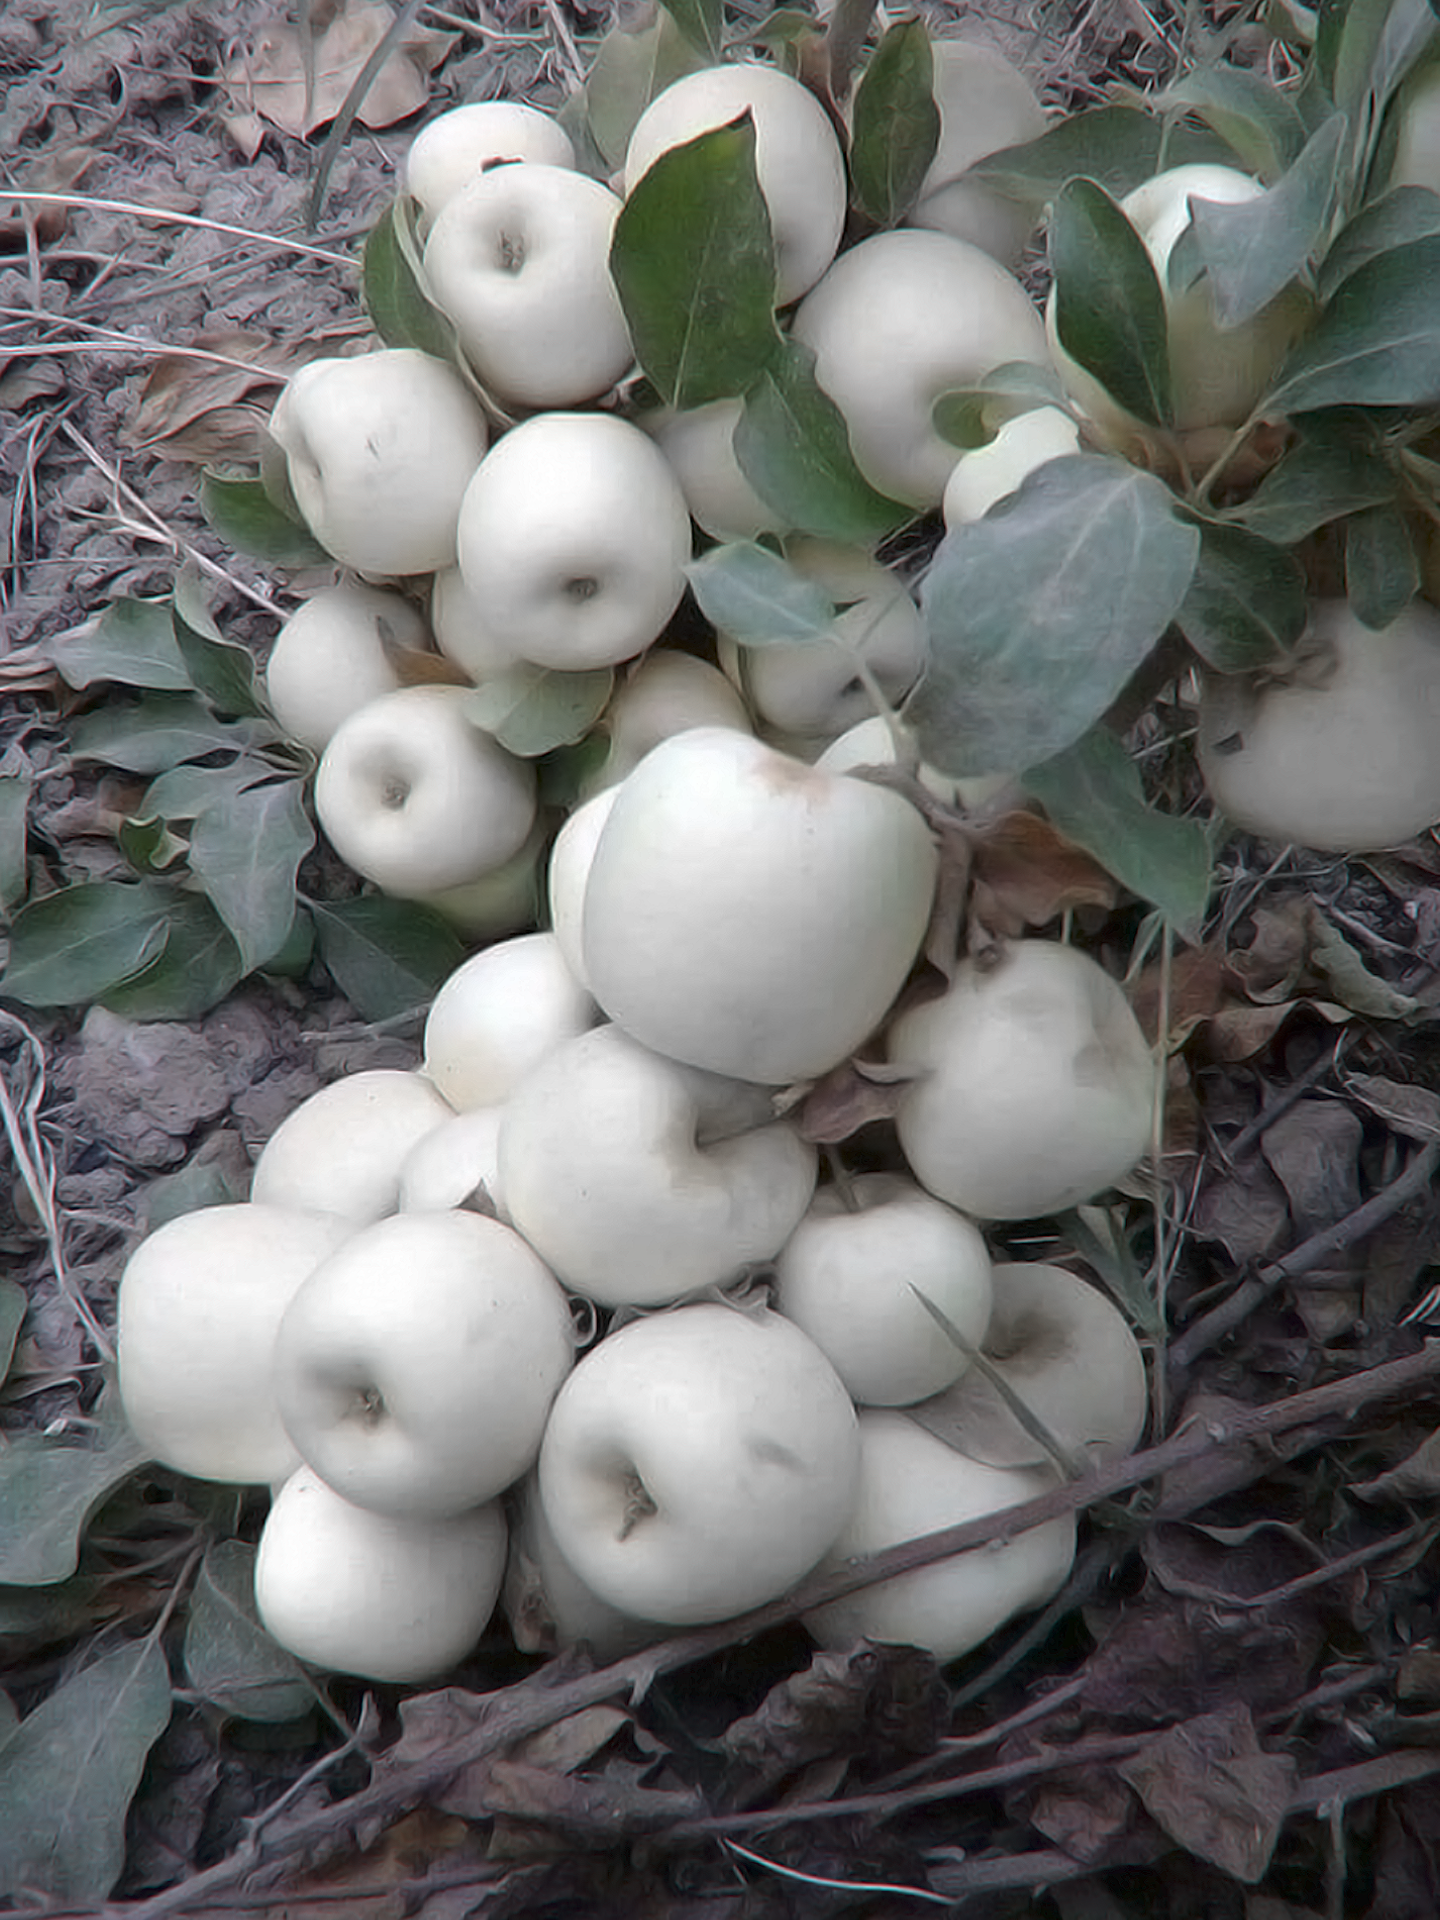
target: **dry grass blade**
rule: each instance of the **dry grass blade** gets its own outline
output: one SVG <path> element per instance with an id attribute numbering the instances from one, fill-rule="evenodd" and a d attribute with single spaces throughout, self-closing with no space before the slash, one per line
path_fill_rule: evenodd
<path id="1" fill-rule="evenodd" d="M 355 259 L 306 242 L 168 209 L 155 208 L 131 202 L 78 194 L 5 189 L 7 198 L 26 205 L 62 207 L 84 207 L 160 223 L 187 226 L 256 243 L 274 251 L 292 253 L 349 270 L 356 265 Z"/>
<path id="2" fill-rule="evenodd" d="M 367 93 L 384 66 L 400 45 L 422 9 L 423 0 L 405 0 L 388 28 L 372 49 L 346 96 L 330 127 L 317 158 L 315 178 L 307 201 L 307 225 L 313 231 L 318 225 L 332 170 Z"/>

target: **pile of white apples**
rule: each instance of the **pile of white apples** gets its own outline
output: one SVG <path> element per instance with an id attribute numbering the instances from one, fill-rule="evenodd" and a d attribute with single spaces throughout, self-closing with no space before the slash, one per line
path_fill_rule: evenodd
<path id="1" fill-rule="evenodd" d="M 1152 1145 L 1155 1062 L 1119 986 L 1077 948 L 1032 938 L 959 962 L 945 991 L 917 999 L 914 975 L 935 909 L 939 859 L 928 819 L 899 786 L 854 771 L 897 757 L 897 728 L 873 700 L 899 702 L 924 668 L 923 628 L 907 587 L 866 551 L 788 534 L 742 474 L 730 442 L 737 406 L 630 420 L 615 402 L 634 357 L 606 261 L 621 195 L 578 171 L 564 131 L 535 110 L 490 102 L 441 117 L 416 140 L 407 162 L 429 292 L 453 325 L 468 373 L 409 348 L 312 363 L 289 384 L 271 420 L 299 512 L 349 577 L 304 605 L 279 635 L 266 674 L 276 717 L 319 755 L 314 804 L 330 841 L 361 875 L 389 893 L 432 901 L 489 942 L 444 983 L 428 1015 L 420 1069 L 358 1073 L 319 1092 L 283 1123 L 258 1156 L 250 1199 L 175 1218 L 141 1242 L 119 1287 L 119 1379 L 128 1419 L 155 1460 L 197 1477 L 273 1488 L 255 1565 L 258 1615 L 278 1641 L 317 1665 L 399 1683 L 434 1678 L 474 1646 L 504 1589 L 516 1637 L 617 1650 L 674 1628 L 730 1618 L 785 1594 L 812 1571 L 1026 1499 L 1071 1466 L 1133 1447 L 1145 1421 L 1145 1367 L 1121 1315 L 1094 1287 L 1057 1267 L 991 1264 L 984 1225 L 1054 1215 L 1121 1180 Z M 1029 85 L 987 49 L 936 46 L 943 137 L 913 224 L 837 252 L 845 213 L 845 160 L 832 122 L 800 83 L 754 61 L 703 71 L 661 93 L 635 128 L 622 189 L 668 148 L 750 109 L 789 325 L 811 348 L 870 482 L 919 511 L 978 516 L 1037 463 L 1075 448 L 1075 425 L 1054 411 L 960 459 L 932 428 L 934 399 L 1017 357 L 1048 360 L 1045 321 L 1008 268 L 1026 237 L 1011 208 L 961 177 L 977 156 L 1044 127 Z M 952 1659 L 1063 1586 L 1075 1545 L 1068 1518 L 860 1592 L 805 1616 L 822 1643 L 898 1639 Z M 716 538 L 782 533 L 787 560 L 836 602 L 835 642 L 718 647 L 720 666 L 666 643 L 699 529 Z M 603 669 L 620 677 L 603 717 L 607 761 L 559 829 L 540 809 L 534 768 L 475 722 L 475 690 Z M 902 1086 L 881 1172 L 822 1178 L 793 1095 L 865 1050 Z"/>

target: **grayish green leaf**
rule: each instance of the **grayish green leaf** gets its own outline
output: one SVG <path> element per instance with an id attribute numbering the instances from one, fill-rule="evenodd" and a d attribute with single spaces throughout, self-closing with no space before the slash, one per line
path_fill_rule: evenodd
<path id="1" fill-rule="evenodd" d="M 152 692 L 133 701 L 102 706 L 77 718 L 71 729 L 71 748 L 77 758 L 96 760 L 137 773 L 154 774 L 183 761 L 196 759 L 220 751 L 239 753 L 270 730 L 253 722 L 230 723 L 219 720 L 196 695 Z"/>
<path id="2" fill-rule="evenodd" d="M 0 776 L 0 909 L 7 912 L 18 906 L 28 892 L 28 818 L 33 779 L 29 771 Z"/>
<path id="3" fill-rule="evenodd" d="M 96 1622 L 96 1603 L 102 1592 L 100 1581 L 92 1576 L 76 1576 L 60 1582 L 42 1586 L 0 1585 L 0 1643 L 9 1638 L 13 1649 L 22 1640 L 42 1648 L 73 1637 Z"/>
<path id="4" fill-rule="evenodd" d="M 171 1712 L 171 1690 L 165 1658 L 157 1642 L 148 1639 L 120 1646 L 62 1682 L 26 1719 L 0 1750 L 0 1886 L 35 1893 L 58 1905 L 89 1905 L 106 1900 L 125 1862 L 125 1817 L 151 1746 L 164 1728 Z"/>
<path id="5" fill-rule="evenodd" d="M 190 688 L 189 675 L 174 638 L 169 600 L 129 599 L 113 601 L 101 614 L 47 643 L 46 652 L 67 684 L 77 688 L 108 682 L 166 691 L 178 691 Z"/>
<path id="6" fill-rule="evenodd" d="M 77 1570 L 81 1535 L 89 1518 L 113 1490 L 144 1463 L 147 1455 L 127 1429 L 121 1429 L 101 1444 L 72 1444 L 34 1432 L 15 1436 L 0 1454 L 0 1582 L 12 1585 L 46 1585 L 66 1579 Z"/>
<path id="7" fill-rule="evenodd" d="M 389 204 L 367 236 L 362 257 L 361 290 L 365 308 L 378 335 L 387 347 L 419 349 L 447 362 L 456 358 L 456 337 L 452 324 L 433 304 L 426 293 L 414 223 L 414 202 L 402 196 Z"/>
<path id="8" fill-rule="evenodd" d="M 1200 254 L 1209 273 L 1211 302 L 1221 328 L 1236 328 L 1256 316 L 1292 282 L 1304 274 L 1328 232 L 1347 127 L 1343 116 L 1336 114 L 1312 136 L 1301 156 L 1278 182 L 1257 198 L 1236 204 L 1222 204 L 1197 197 L 1190 203 Z"/>
<path id="9" fill-rule="evenodd" d="M 869 546 L 913 516 L 913 509 L 891 501 L 871 487 L 856 467 L 843 416 L 815 378 L 813 354 L 791 338 L 776 363 L 750 388 L 731 440 L 739 466 L 765 502 L 798 532 Z"/>
<path id="10" fill-rule="evenodd" d="M 822 641 L 831 635 L 838 612 L 834 602 L 814 581 L 807 579 L 787 561 L 752 542 L 738 541 L 715 547 L 685 569 L 701 611 L 716 629 L 743 646 L 762 646 L 776 642 Z"/>
<path id="11" fill-rule="evenodd" d="M 1149 424 L 1165 426 L 1172 416 L 1165 298 L 1146 246 L 1113 198 L 1093 180 L 1075 179 L 1063 186 L 1051 211 L 1050 252 L 1054 285 L 1056 331 L 1062 347 L 1128 411 Z"/>
<path id="12" fill-rule="evenodd" d="M 369 895 L 342 902 L 310 901 L 321 959 L 342 991 L 364 1019 L 383 1020 L 427 1005 L 442 982 L 465 959 L 465 946 L 442 916 L 418 903 L 397 900 L 381 895 Z"/>
<path id="13" fill-rule="evenodd" d="M 263 1722 L 285 1721 L 301 1716 L 314 1704 L 314 1691 L 298 1662 L 269 1636 L 257 1618 L 253 1595 L 255 1548 L 233 1538 L 216 1544 L 208 1551 L 196 1581 L 183 1643 L 184 1666 L 193 1690 L 226 1712 L 244 1720 Z"/>
<path id="14" fill-rule="evenodd" d="M 208 472 L 201 477 L 200 506 L 208 525 L 234 550 L 273 565 L 292 568 L 325 565 L 330 558 L 306 527 L 288 518 L 276 504 L 259 478 L 241 478 Z"/>
<path id="15" fill-rule="evenodd" d="M 194 579 L 182 574 L 175 586 L 172 615 L 176 641 L 196 691 L 221 715 L 254 717 L 267 711 L 260 695 L 254 658 L 247 647 L 225 639 L 216 625 Z"/>
<path id="16" fill-rule="evenodd" d="M 514 755 L 532 759 L 585 737 L 609 702 L 615 676 L 609 668 L 560 672 L 524 662 L 484 678 L 466 700 L 466 716 Z"/>
<path id="17" fill-rule="evenodd" d="M 951 390 L 939 395 L 932 409 L 932 423 L 939 434 L 959 448 L 967 450 L 989 443 L 1005 420 L 1016 412 L 1050 405 L 1067 411 L 1070 403 L 1059 378 L 1050 368 L 1027 362 L 1009 362 L 991 372 L 971 388 Z"/>
<path id="18" fill-rule="evenodd" d="M 1345 405 L 1419 407 L 1440 403 L 1440 302 L 1434 295 L 1440 280 L 1440 235 L 1431 235 L 1369 258 L 1337 288 L 1316 324 L 1291 352 L 1266 403 L 1269 411 L 1292 414 Z"/>
<path id="19" fill-rule="evenodd" d="M 1362 413 L 1339 409 L 1307 417 L 1300 425 L 1300 436 L 1245 503 L 1233 510 L 1233 517 L 1251 531 L 1282 546 L 1291 546 L 1334 519 L 1396 497 L 1397 477 L 1385 456 L 1375 423 Z"/>
<path id="20" fill-rule="evenodd" d="M 1376 631 L 1391 624 L 1406 608 L 1421 586 L 1420 566 L 1410 525 L 1404 513 L 1393 502 L 1368 508 L 1351 516 L 1346 524 L 1345 567 L 1347 598 L 1352 609 L 1364 625 Z"/>
<path id="21" fill-rule="evenodd" d="M 1101 1207 L 1088 1204 L 1060 1217 L 1064 1239 L 1093 1269 L 1136 1326 L 1146 1335 L 1160 1335 L 1165 1319 L 1144 1271 L 1113 1214 Z"/>
<path id="22" fill-rule="evenodd" d="M 29 902 L 13 918 L 8 966 L 0 980 L 0 995 L 28 1006 L 55 1006 L 90 1003 L 156 957 L 163 948 L 170 890 L 151 882 L 94 881 L 82 883 Z"/>
<path id="23" fill-rule="evenodd" d="M 1026 772 L 1024 783 L 1062 833 L 1085 849 L 1134 894 L 1154 905 L 1171 924 L 1188 937 L 1197 932 L 1210 896 L 1212 864 L 1208 839 L 1201 823 L 1158 812 L 1146 802 L 1140 775 L 1123 744 L 1104 728 L 1095 727 L 1067 751 Z"/>
<path id="24" fill-rule="evenodd" d="M 753 120 L 749 112 L 662 154 L 634 186 L 615 223 L 609 267 L 622 304 L 639 363 L 663 400 L 681 410 L 742 393 L 781 353 L 781 337 L 775 321 L 775 256 L 769 215 L 755 172 Z"/>
<path id="25" fill-rule="evenodd" d="M 922 588 L 921 603 L 929 634 L 930 665 L 905 714 L 917 731 L 923 756 L 944 771 L 963 776 L 1030 768 L 1069 748 L 1102 716 L 1177 613 L 1195 571 L 1199 532 L 1176 517 L 1174 497 L 1161 481 L 1114 458 L 1082 454 L 1049 462 L 982 520 L 947 534 Z"/>
<path id="26" fill-rule="evenodd" d="M 889 227 L 904 218 L 914 204 L 939 142 L 940 116 L 933 92 L 934 66 L 929 37 L 922 19 L 898 19 L 883 35 L 854 92 L 850 161 L 853 201 L 876 226 Z"/>
<path id="27" fill-rule="evenodd" d="M 662 7 L 672 18 L 684 37 L 709 64 L 720 61 L 724 38 L 724 13 L 723 0 L 661 0 Z"/>
<path id="28" fill-rule="evenodd" d="M 584 102 L 591 136 L 609 171 L 622 165 L 633 128 L 649 102 L 677 79 L 708 64 L 679 29 L 671 15 L 663 11 L 646 27 L 634 34 L 617 28 L 606 33 L 595 52 L 584 88 Z"/>
<path id="29" fill-rule="evenodd" d="M 224 999 L 243 976 L 244 969 L 237 946 L 213 906 L 202 895 L 167 886 L 162 946 L 147 964 L 97 996 L 108 1009 L 134 1021 L 198 1019 Z"/>
<path id="30" fill-rule="evenodd" d="M 16 1344 L 28 1304 L 28 1298 L 24 1288 L 16 1281 L 8 1277 L 0 1277 L 0 1381 L 4 1380 L 12 1363 Z M 0 1466 L 3 1466 L 3 1455 L 0 1455 Z"/>
<path id="31" fill-rule="evenodd" d="M 1212 667 L 1226 674 L 1266 667 L 1293 648 L 1307 619 L 1307 585 L 1304 570 L 1289 551 L 1243 528 L 1207 520 L 1200 523 L 1201 542 L 1196 571 L 1175 619 L 1191 645 Z"/>
<path id="32" fill-rule="evenodd" d="M 1440 235 L 1440 196 L 1421 186 L 1401 186 L 1364 207 L 1337 235 L 1319 268 L 1317 283 L 1321 299 L 1327 301 L 1336 288 L 1366 261 L 1413 241 Z"/>
<path id="33" fill-rule="evenodd" d="M 296 913 L 295 882 L 300 862 L 314 845 L 314 830 L 305 808 L 303 785 L 294 779 L 255 778 L 263 770 L 251 766 L 251 782 L 237 790 L 223 806 L 212 806 L 197 816 L 190 839 L 189 866 L 235 940 L 245 973 L 265 964 L 284 944 Z"/>
<path id="34" fill-rule="evenodd" d="M 1234 165 L 1237 155 L 1209 130 L 1193 133 L 1183 127 L 1174 129 L 1166 145 L 1164 124 L 1158 116 L 1136 107 L 1113 104 L 1066 116 L 1034 140 L 990 154 L 971 169 L 971 177 L 1039 210 L 1070 180 L 1083 177 L 1097 183 L 1117 199 L 1159 171 L 1163 146 L 1168 167 L 1206 159 Z"/>
<path id="35" fill-rule="evenodd" d="M 248 1196 L 248 1181 L 231 1181 L 219 1161 L 193 1158 L 173 1173 L 158 1176 L 147 1184 L 144 1195 L 144 1225 L 146 1233 L 152 1233 L 169 1220 L 206 1207 L 244 1201 Z"/>
<path id="36" fill-rule="evenodd" d="M 1229 145 L 1246 170 L 1272 182 L 1297 158 L 1307 139 L 1307 128 L 1290 92 L 1283 91 L 1254 69 L 1219 62 L 1190 70 L 1156 97 L 1157 110 L 1186 109 L 1197 114 Z"/>

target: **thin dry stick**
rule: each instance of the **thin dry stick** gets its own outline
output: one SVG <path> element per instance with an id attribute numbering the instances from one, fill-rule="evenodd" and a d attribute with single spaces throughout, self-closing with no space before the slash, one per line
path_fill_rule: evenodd
<path id="1" fill-rule="evenodd" d="M 425 1802 L 464 1769 L 585 1708 L 644 1693 L 658 1676 L 701 1660 L 811 1609 L 880 1580 L 1021 1532 L 1164 1475 L 1227 1446 L 1299 1430 L 1303 1445 L 1319 1445 L 1324 1423 L 1347 1418 L 1376 1401 L 1414 1394 L 1440 1379 L 1440 1342 L 1429 1342 L 1418 1352 L 1264 1406 L 1228 1412 L 1222 1419 L 1191 1420 L 1166 1441 L 1006 1510 L 936 1532 L 808 1579 L 788 1595 L 743 1617 L 674 1638 L 589 1673 L 556 1680 L 548 1670 L 477 1700 L 478 1725 L 443 1752 L 410 1761 L 388 1759 L 372 1783 L 332 1807 L 296 1817 L 280 1832 L 246 1847 L 181 1885 L 134 1904 L 119 1903 L 97 1910 L 96 1920 L 161 1920 L 202 1909 L 210 1898 L 243 1881 L 263 1862 L 271 1868 L 333 1848 L 358 1831 L 370 1831 Z"/>
<path id="2" fill-rule="evenodd" d="M 357 264 L 354 257 L 333 252 L 302 241 L 174 211 L 76 193 L 45 192 L 4 188 L 4 197 L 7 201 L 36 206 L 77 207 L 122 214 L 163 224 L 173 224 L 206 230 L 256 243 L 276 251 L 294 253 L 349 270 Z"/>

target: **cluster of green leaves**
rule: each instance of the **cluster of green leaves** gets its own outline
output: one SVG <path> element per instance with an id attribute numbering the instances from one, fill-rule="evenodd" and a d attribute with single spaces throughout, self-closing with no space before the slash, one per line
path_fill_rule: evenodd
<path id="1" fill-rule="evenodd" d="M 87 701 L 68 729 L 71 756 L 146 780 L 143 794 L 118 827 L 117 840 L 131 873 L 122 879 L 72 878 L 27 855 L 30 784 L 19 777 L 0 784 L 1 887 L 9 919 L 10 948 L 0 994 L 31 1007 L 98 1004 L 134 1019 L 197 1018 L 253 972 L 298 975 L 317 959 L 365 1017 L 384 1018 L 424 1003 L 464 952 L 448 923 L 425 907 L 368 894 L 330 900 L 297 892 L 300 865 L 316 841 L 308 800 L 310 757 L 284 738 L 266 708 L 251 651 L 219 633 L 190 577 L 182 575 L 170 600 L 120 600 L 52 646 L 57 672 Z"/>

